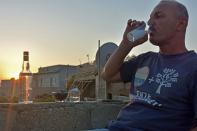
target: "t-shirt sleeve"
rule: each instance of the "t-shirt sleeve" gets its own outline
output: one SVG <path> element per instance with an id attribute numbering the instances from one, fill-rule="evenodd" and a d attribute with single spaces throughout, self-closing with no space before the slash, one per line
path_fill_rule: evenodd
<path id="1" fill-rule="evenodd" d="M 120 69 L 120 76 L 122 80 L 122 81 L 126 83 L 127 82 L 131 82 L 132 79 L 135 73 L 137 65 L 137 60 L 136 59 L 138 58 L 133 58 L 128 61 L 124 62 Z"/>
<path id="2" fill-rule="evenodd" d="M 148 59 L 155 53 L 149 52 L 141 54 L 139 56 L 132 58 L 128 61 L 124 62 L 120 69 L 120 76 L 123 82 L 131 82 L 134 78 L 136 71 L 138 67 L 145 59 Z"/>

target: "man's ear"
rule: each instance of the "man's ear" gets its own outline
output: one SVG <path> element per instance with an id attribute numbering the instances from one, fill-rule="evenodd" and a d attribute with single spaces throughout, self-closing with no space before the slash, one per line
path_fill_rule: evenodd
<path id="1" fill-rule="evenodd" d="M 179 19 L 176 26 L 177 26 L 177 31 L 185 31 L 188 23 L 186 19 L 184 18 L 179 18 Z"/>

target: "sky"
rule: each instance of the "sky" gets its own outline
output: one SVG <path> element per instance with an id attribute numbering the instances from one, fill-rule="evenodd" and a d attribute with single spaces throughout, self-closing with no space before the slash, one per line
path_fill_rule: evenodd
<path id="1" fill-rule="evenodd" d="M 0 79 L 8 79 L 12 77 L 17 77 L 22 67 L 23 51 L 30 51 L 30 68 L 33 73 L 38 72 L 38 68 L 48 66 L 60 64 L 78 65 L 82 63 L 88 62 L 88 54 L 90 61 L 94 61 L 98 47 L 98 40 L 100 40 L 102 45 L 108 42 L 113 42 L 119 45 L 128 19 L 135 19 L 147 22 L 150 14 L 155 5 L 160 1 L 158 0 L 0 0 Z M 186 45 L 188 49 L 197 51 L 197 36 L 196 38 L 197 30 L 197 25 L 196 27 L 197 19 L 196 14 L 197 10 L 195 7 L 197 4 L 197 0 L 178 0 L 186 6 L 190 16 L 186 39 Z M 136 55 L 149 51 L 158 51 L 158 48 L 152 45 L 148 42 L 133 49 L 130 53 Z"/>

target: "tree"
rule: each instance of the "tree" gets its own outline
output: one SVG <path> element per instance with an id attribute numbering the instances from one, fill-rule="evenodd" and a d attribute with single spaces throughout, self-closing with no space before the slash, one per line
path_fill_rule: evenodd
<path id="1" fill-rule="evenodd" d="M 167 87 L 171 87 L 172 83 L 173 82 L 177 82 L 177 77 L 180 75 L 175 71 L 177 70 L 171 69 L 166 68 L 164 69 L 162 74 L 158 73 L 156 77 L 156 83 L 160 84 L 159 85 L 159 86 L 156 91 L 157 94 L 160 94 L 161 88 L 162 86 Z"/>

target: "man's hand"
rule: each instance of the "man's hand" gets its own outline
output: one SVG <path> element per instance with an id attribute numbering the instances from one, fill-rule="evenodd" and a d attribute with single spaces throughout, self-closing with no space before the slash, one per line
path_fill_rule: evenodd
<path id="1" fill-rule="evenodd" d="M 123 39 L 118 48 L 110 57 L 105 65 L 105 66 L 102 72 L 102 78 L 107 81 L 119 81 L 121 80 L 120 75 L 120 68 L 123 63 L 125 58 L 131 50 L 134 47 L 143 43 L 148 40 L 148 34 L 147 34 L 142 38 L 141 38 L 134 42 L 130 42 L 127 37 L 127 34 L 132 30 L 143 24 L 146 24 L 143 22 L 141 22 L 134 20 L 135 21 L 129 20 L 128 19 L 127 26 L 123 35 Z"/>
<path id="2" fill-rule="evenodd" d="M 145 36 L 133 42 L 129 41 L 127 37 L 127 34 L 131 31 L 144 24 L 146 23 L 142 21 L 138 21 L 134 20 L 132 22 L 131 18 L 129 21 L 128 19 L 127 26 L 123 35 L 123 42 L 122 40 L 123 43 L 131 46 L 134 47 L 138 45 L 142 44 L 146 41 L 148 40 L 148 34 L 147 31 L 145 35 L 143 35 Z"/>

